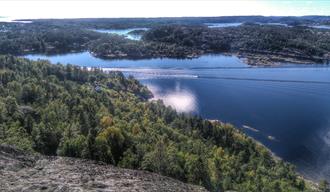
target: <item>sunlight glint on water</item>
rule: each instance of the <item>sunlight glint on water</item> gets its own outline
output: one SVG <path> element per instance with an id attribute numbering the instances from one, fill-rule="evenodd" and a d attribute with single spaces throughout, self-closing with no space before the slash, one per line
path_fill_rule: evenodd
<path id="1" fill-rule="evenodd" d="M 153 100 L 157 100 L 159 99 L 163 100 L 163 101 L 166 106 L 170 106 L 179 112 L 191 113 L 192 112 L 197 112 L 197 101 L 195 95 L 190 91 L 185 89 L 181 89 L 179 83 L 177 83 L 176 87 L 174 90 L 166 91 L 161 91 L 161 89 L 155 85 L 149 84 L 147 84 L 147 86 L 152 92 L 154 96 Z"/>

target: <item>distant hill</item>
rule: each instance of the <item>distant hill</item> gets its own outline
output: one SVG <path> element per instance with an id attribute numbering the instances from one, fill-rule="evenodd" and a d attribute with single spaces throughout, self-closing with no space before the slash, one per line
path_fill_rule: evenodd
<path id="1" fill-rule="evenodd" d="M 221 16 L 219 17 L 175 17 L 153 18 L 94 18 L 72 19 L 38 19 L 34 20 L 35 22 L 42 23 L 52 24 L 57 25 L 68 24 L 72 26 L 81 26 L 95 28 L 118 28 L 141 27 L 152 27 L 156 26 L 177 24 L 182 25 L 202 25 L 206 23 L 249 23 L 253 22 L 262 23 L 282 23 L 292 25 L 319 24 L 323 24 L 330 21 L 330 16 L 303 16 L 299 17 L 291 16 L 268 16 L 270 17 L 262 16 Z"/>

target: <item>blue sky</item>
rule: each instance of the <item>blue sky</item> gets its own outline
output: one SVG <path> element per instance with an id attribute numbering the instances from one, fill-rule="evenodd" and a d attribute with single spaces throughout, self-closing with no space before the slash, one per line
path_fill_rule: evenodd
<path id="1" fill-rule="evenodd" d="M 277 16 L 291 16 L 314 15 L 330 15 L 330 0 L 191 0 L 120 0 L 96 0 L 92 1 L 84 0 L 36 0 L 32 1 L 28 0 L 0 0 L 0 15 L 15 18 L 77 18 L 100 17 L 165 17 L 188 16 L 218 16 L 241 15 L 254 15 Z"/>
<path id="2" fill-rule="evenodd" d="M 279 0 L 268 0 L 270 1 L 265 1 L 267 2 L 269 7 L 274 7 L 272 8 L 278 9 L 280 14 L 285 15 L 285 13 L 295 12 L 298 15 L 330 15 L 330 0 Z"/>

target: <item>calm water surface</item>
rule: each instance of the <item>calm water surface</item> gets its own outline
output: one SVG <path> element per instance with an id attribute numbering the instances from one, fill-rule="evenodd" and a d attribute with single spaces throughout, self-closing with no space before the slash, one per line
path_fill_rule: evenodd
<path id="1" fill-rule="evenodd" d="M 121 70 L 127 75 L 133 75 L 152 90 L 156 98 L 164 99 L 165 104 L 175 107 L 178 111 L 197 113 L 208 119 L 217 119 L 234 124 L 249 135 L 260 141 L 282 158 L 295 164 L 300 172 L 312 179 L 326 178 L 330 181 L 330 67 L 326 65 L 285 65 L 269 68 L 257 68 L 248 66 L 236 57 L 220 55 L 208 55 L 195 59 L 178 60 L 173 59 L 123 60 L 108 61 L 92 57 L 88 52 L 54 56 L 34 55 L 27 55 L 26 57 L 35 60 L 39 58 L 48 59 L 53 63 L 69 63 L 91 67 L 101 67 L 107 70 Z"/>
<path id="2" fill-rule="evenodd" d="M 210 28 L 219 28 L 232 27 L 236 27 L 241 25 L 244 23 L 203 23 Z M 255 24 L 264 25 L 274 25 L 281 26 L 290 27 L 287 24 L 283 23 L 267 23 L 255 22 Z"/>
<path id="3" fill-rule="evenodd" d="M 141 30 L 145 31 L 149 29 L 147 28 L 130 28 L 128 29 L 96 29 L 92 31 L 94 31 L 102 33 L 106 33 L 119 35 L 124 36 L 129 39 L 134 40 L 140 40 L 142 37 L 142 35 L 134 34 L 130 34 L 130 32 L 137 30 Z"/>
<path id="4" fill-rule="evenodd" d="M 313 26 L 308 26 L 310 27 L 320 29 L 330 29 L 330 25 L 311 25 Z"/>
<path id="5" fill-rule="evenodd" d="M 232 27 L 236 27 L 242 25 L 242 23 L 203 23 L 210 28 L 217 28 Z"/>

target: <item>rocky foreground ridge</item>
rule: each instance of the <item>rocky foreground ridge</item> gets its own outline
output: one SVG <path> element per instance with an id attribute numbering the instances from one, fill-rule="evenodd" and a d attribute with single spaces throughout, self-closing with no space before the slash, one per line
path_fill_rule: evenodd
<path id="1" fill-rule="evenodd" d="M 149 172 L 125 169 L 120 168 L 93 161 L 88 160 L 63 157 L 50 157 L 30 154 L 10 146 L 0 145 L 0 191 L 54 191 L 58 192 L 75 191 L 159 191 L 173 191 L 177 192 L 192 191 L 206 191 L 203 187 L 186 184 L 176 180 Z"/>

